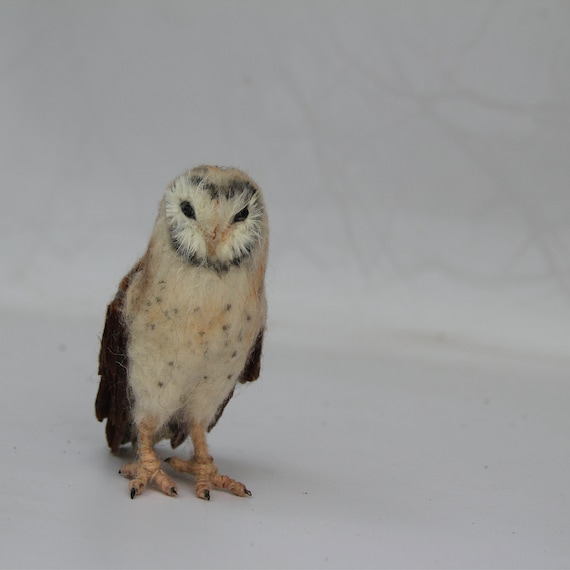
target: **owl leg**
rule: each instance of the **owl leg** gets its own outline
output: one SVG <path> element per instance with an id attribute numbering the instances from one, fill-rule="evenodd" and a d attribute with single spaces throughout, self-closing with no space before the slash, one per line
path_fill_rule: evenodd
<path id="1" fill-rule="evenodd" d="M 138 427 L 137 451 L 138 460 L 132 463 L 127 464 L 122 467 L 119 473 L 131 480 L 130 485 L 130 495 L 132 500 L 136 495 L 141 494 L 148 482 L 152 483 L 167 495 L 173 496 L 177 496 L 177 489 L 176 485 L 164 472 L 160 467 L 161 463 L 153 448 L 153 438 L 156 426 L 154 422 L 145 419 Z"/>
<path id="2" fill-rule="evenodd" d="M 194 456 L 188 461 L 173 457 L 166 460 L 175 471 L 188 473 L 195 476 L 195 491 L 198 498 L 210 500 L 210 491 L 212 487 L 228 490 L 238 496 L 251 496 L 251 492 L 246 488 L 244 484 L 236 481 L 225 475 L 221 475 L 209 454 L 206 439 L 206 431 L 203 425 L 195 424 L 190 426 L 190 434 L 194 448 Z"/>

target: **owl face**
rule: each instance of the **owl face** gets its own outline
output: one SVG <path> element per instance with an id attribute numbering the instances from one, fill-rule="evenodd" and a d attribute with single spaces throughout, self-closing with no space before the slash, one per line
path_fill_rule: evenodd
<path id="1" fill-rule="evenodd" d="M 222 273 L 239 264 L 251 254 L 258 244 L 262 235 L 264 211 L 260 190 L 252 180 L 239 170 L 207 166 L 199 166 L 176 178 L 167 189 L 164 201 L 166 218 L 169 228 L 172 244 L 176 252 L 191 264 L 209 268 Z"/>

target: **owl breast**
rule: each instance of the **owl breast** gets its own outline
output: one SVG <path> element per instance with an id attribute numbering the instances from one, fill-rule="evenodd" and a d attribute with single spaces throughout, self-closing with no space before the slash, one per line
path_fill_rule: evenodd
<path id="1" fill-rule="evenodd" d="M 135 421 L 150 414 L 162 425 L 175 416 L 194 422 L 209 423 L 238 380 L 255 339 L 265 320 L 265 298 L 251 291 L 249 274 L 246 268 L 234 268 L 221 277 L 211 270 L 189 266 L 175 272 L 157 273 L 150 282 L 133 284 L 130 290 L 137 296 L 138 309 L 126 317 L 129 327 L 129 385 L 135 400 L 134 415 Z"/>

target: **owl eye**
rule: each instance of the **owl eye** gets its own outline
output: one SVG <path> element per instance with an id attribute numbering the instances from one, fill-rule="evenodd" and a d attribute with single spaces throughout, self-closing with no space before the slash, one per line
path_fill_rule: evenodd
<path id="1" fill-rule="evenodd" d="M 240 222 L 244 220 L 248 217 L 249 213 L 248 207 L 246 206 L 234 216 L 233 221 L 235 223 Z"/>
<path id="2" fill-rule="evenodd" d="M 182 211 L 185 216 L 191 219 L 196 219 L 196 215 L 194 209 L 191 204 L 187 201 L 183 201 L 182 203 L 181 201 L 180 207 Z"/>

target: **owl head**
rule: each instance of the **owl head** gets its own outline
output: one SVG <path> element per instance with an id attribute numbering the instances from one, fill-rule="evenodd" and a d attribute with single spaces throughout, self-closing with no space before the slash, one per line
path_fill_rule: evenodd
<path id="1" fill-rule="evenodd" d="M 260 188 L 246 174 L 237 169 L 202 165 L 188 171 L 174 180 L 167 189 L 164 199 L 164 210 L 174 250 L 189 263 L 222 272 L 228 271 L 232 266 L 239 266 L 258 247 L 266 232 L 267 221 Z"/>

